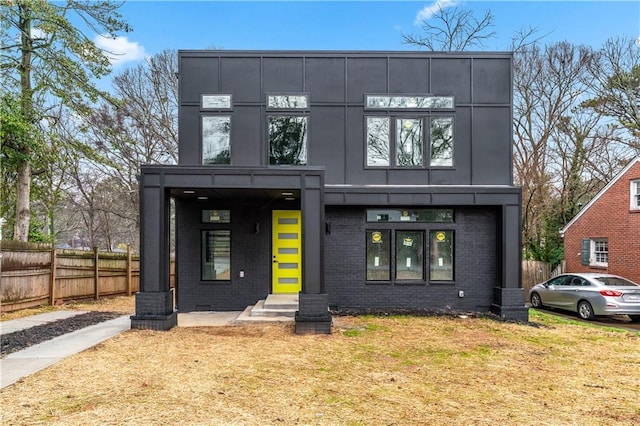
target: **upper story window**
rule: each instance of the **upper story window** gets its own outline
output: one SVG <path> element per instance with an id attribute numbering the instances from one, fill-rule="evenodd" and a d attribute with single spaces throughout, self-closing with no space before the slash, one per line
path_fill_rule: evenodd
<path id="1" fill-rule="evenodd" d="M 307 165 L 307 159 L 308 118 L 307 112 L 309 108 L 309 95 L 305 93 L 280 93 L 276 94 L 267 94 L 266 106 L 268 111 L 273 111 L 267 118 L 269 153 L 269 165 Z"/>
<path id="2" fill-rule="evenodd" d="M 230 142 L 231 116 L 205 115 L 201 117 L 202 123 L 201 127 L 202 133 L 202 164 L 230 164 Z"/>
<path id="3" fill-rule="evenodd" d="M 309 109 L 309 94 L 267 94 L 267 109 L 272 110 L 293 109 L 291 110 Z"/>
<path id="4" fill-rule="evenodd" d="M 232 107 L 232 96 L 229 94 L 202 94 L 201 97 L 201 109 L 212 110 L 230 110 Z"/>
<path id="5" fill-rule="evenodd" d="M 454 109 L 454 96 L 410 95 L 365 95 L 365 107 L 368 109 Z"/>
<path id="6" fill-rule="evenodd" d="M 640 210 L 640 180 L 632 180 L 630 184 L 630 210 Z"/>
<path id="7" fill-rule="evenodd" d="M 445 118 L 431 118 L 430 123 L 430 166 L 436 166 L 449 167 L 453 166 L 453 118 L 449 117 Z"/>
<path id="8" fill-rule="evenodd" d="M 367 152 L 366 165 L 370 167 L 425 167 L 424 153 L 427 152 L 429 160 L 428 165 L 432 167 L 453 167 L 453 159 L 454 140 L 453 131 L 453 117 L 407 117 L 367 116 L 366 121 L 366 136 Z M 428 139 L 425 135 L 424 126 L 426 121 L 429 127 Z"/>
<path id="9" fill-rule="evenodd" d="M 307 165 L 307 140 L 308 116 L 287 116 L 275 115 L 268 117 L 269 165 Z"/>
<path id="10" fill-rule="evenodd" d="M 232 109 L 232 94 L 201 94 L 200 109 L 207 112 L 201 116 L 201 134 L 202 156 L 202 164 L 230 164 L 230 141 L 231 117 L 229 114 Z M 215 115 L 216 111 L 220 113 Z"/>

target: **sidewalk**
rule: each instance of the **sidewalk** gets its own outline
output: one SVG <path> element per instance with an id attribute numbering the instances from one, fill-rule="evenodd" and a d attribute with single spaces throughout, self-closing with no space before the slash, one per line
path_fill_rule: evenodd
<path id="1" fill-rule="evenodd" d="M 128 314 L 118 318 L 102 322 L 52 339 L 8 355 L 0 360 L 0 389 L 8 386 L 23 378 L 58 362 L 64 358 L 85 350 L 129 329 L 131 321 Z M 57 311 L 14 320 L 0 322 L 0 334 L 6 334 L 54 321 L 67 318 L 84 313 L 84 311 Z"/>

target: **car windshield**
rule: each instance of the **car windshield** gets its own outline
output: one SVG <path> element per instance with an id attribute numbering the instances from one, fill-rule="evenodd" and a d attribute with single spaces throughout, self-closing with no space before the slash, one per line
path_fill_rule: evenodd
<path id="1" fill-rule="evenodd" d="M 594 278 L 598 281 L 607 286 L 640 286 L 640 285 L 620 277 L 615 277 L 603 276 L 605 277 L 600 277 Z"/>

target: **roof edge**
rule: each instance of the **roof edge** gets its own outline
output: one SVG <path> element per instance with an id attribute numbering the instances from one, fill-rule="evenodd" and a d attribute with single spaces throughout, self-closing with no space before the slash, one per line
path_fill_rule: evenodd
<path id="1" fill-rule="evenodd" d="M 628 164 L 616 175 L 577 213 L 559 232 L 562 238 L 566 232 L 583 214 L 586 211 L 605 193 L 623 176 L 624 176 L 633 165 L 640 162 L 640 157 L 636 157 L 635 159 L 630 160 Z"/>

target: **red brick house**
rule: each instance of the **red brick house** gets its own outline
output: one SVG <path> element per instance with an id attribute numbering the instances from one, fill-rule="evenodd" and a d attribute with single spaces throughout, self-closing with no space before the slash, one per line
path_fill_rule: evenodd
<path id="1" fill-rule="evenodd" d="M 603 272 L 621 275 L 640 284 L 640 158 L 635 158 L 601 190 L 561 231 L 564 241 L 566 268 L 567 272 Z"/>

